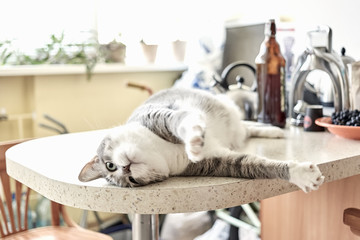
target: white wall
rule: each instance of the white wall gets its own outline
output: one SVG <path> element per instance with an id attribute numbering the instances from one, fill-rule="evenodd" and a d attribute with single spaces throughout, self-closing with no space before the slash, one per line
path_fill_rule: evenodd
<path id="1" fill-rule="evenodd" d="M 346 47 L 348 54 L 352 56 L 357 60 L 360 60 L 360 30 L 359 26 L 360 22 L 360 0 L 345 0 L 341 1 L 333 0 L 273 0 L 269 1 L 259 0 L 253 0 L 251 1 L 228 1 L 231 2 L 238 2 L 235 8 L 239 9 L 239 20 L 245 22 L 252 22 L 265 21 L 270 18 L 281 19 L 286 18 L 292 20 L 296 29 L 297 43 L 297 49 L 305 49 L 305 40 L 306 32 L 320 24 L 324 24 L 330 26 L 333 31 L 333 49 L 339 52 L 342 46 Z"/>
<path id="2" fill-rule="evenodd" d="M 306 32 L 321 24 L 329 25 L 333 31 L 333 49 L 339 52 L 343 46 L 347 48 L 347 53 L 360 61 L 360 31 L 358 25 L 360 21 L 360 0 L 345 0 L 341 1 L 335 0 L 253 0 L 249 1 L 241 0 L 218 0 L 214 1 L 202 0 L 122 0 L 98 0 L 99 11 L 98 18 L 101 22 L 98 28 L 104 30 L 104 35 L 118 30 L 109 26 L 122 25 L 125 39 L 129 34 L 135 37 L 143 37 L 155 41 L 173 40 L 177 38 L 183 38 L 190 41 L 204 34 L 210 34 L 213 30 L 213 37 L 219 37 L 219 27 L 224 21 L 235 20 L 242 23 L 264 22 L 271 18 L 291 20 L 296 29 L 296 51 L 303 51 L 305 47 Z M 107 23 L 107 28 L 100 26 Z"/>

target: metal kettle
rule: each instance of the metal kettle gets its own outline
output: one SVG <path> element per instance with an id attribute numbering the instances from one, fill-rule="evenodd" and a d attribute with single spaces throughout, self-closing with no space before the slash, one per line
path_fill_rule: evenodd
<path id="1" fill-rule="evenodd" d="M 326 26 L 319 26 L 316 30 L 308 32 L 309 46 L 299 58 L 293 74 L 289 102 L 289 111 L 292 125 L 302 126 L 306 104 L 312 104 L 307 102 L 305 98 L 309 93 L 315 95 L 320 95 L 321 100 L 329 99 L 333 98 L 333 106 L 336 112 L 350 107 L 349 100 L 349 86 L 347 72 L 344 64 L 340 56 L 333 51 L 332 46 L 332 31 L 330 27 Z M 321 94 L 307 82 L 307 78 L 310 72 L 313 72 L 315 69 L 327 74 L 330 79 L 327 83 L 327 86 L 321 86 Z"/>
<path id="2" fill-rule="evenodd" d="M 253 66 L 245 62 L 241 61 L 237 61 L 230 64 L 222 70 L 221 76 L 215 74 L 213 77 L 214 82 L 212 86 L 217 92 L 224 93 L 230 97 L 244 113 L 244 120 L 256 120 L 257 104 L 258 100 L 257 91 L 256 71 Z M 246 70 L 250 70 L 254 77 L 251 81 L 246 81 L 245 77 L 239 74 L 234 70 L 239 70 L 244 67 Z M 250 82 L 250 86 L 246 85 L 245 82 Z M 240 71 L 241 74 L 245 72 Z M 236 73 L 235 75 L 232 73 Z"/>

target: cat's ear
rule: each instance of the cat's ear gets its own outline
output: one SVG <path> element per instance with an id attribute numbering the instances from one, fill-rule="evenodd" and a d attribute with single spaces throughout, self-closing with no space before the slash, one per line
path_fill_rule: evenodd
<path id="1" fill-rule="evenodd" d="M 93 159 L 84 166 L 79 175 L 78 178 L 80 181 L 85 182 L 91 181 L 102 177 L 103 175 L 104 169 L 104 167 L 97 155 Z"/>

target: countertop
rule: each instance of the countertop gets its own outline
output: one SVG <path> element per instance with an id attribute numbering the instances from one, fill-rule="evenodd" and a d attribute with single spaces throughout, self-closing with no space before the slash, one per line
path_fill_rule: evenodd
<path id="1" fill-rule="evenodd" d="M 102 178 L 88 183 L 82 183 L 77 178 L 81 169 L 95 154 L 98 145 L 102 138 L 110 130 L 99 130 L 89 132 L 75 133 L 36 139 L 15 146 L 6 152 L 8 174 L 46 197 L 57 202 L 74 207 L 98 211 L 124 213 L 154 214 L 188 212 L 219 209 L 235 206 L 298 190 L 296 186 L 282 180 L 259 180 L 213 177 L 174 177 L 163 182 L 137 188 L 122 188 L 108 185 Z M 302 128 L 292 126 L 286 129 L 286 137 L 282 139 L 268 139 L 254 138 L 249 140 L 244 146 L 244 152 L 261 155 L 271 159 L 282 160 L 311 161 L 319 166 L 325 177 L 325 182 L 333 181 L 360 174 L 360 141 L 346 139 L 335 136 L 328 132 L 304 132 Z"/>

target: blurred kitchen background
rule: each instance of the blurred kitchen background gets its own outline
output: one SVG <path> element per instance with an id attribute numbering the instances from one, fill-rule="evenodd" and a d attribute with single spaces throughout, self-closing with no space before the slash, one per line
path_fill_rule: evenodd
<path id="1" fill-rule="evenodd" d="M 329 25 L 333 31 L 332 42 L 333 50 L 340 54 L 342 48 L 346 48 L 346 54 L 356 60 L 360 59 L 360 32 L 356 30 L 360 17 L 357 12 L 360 6 L 360 2 L 355 0 L 331 1 L 319 0 L 287 1 L 283 0 L 259 1 L 224 0 L 220 1 L 190 0 L 177 1 L 155 0 L 76 0 L 49 1 L 41 0 L 26 1 L 16 0 L 3 0 L 1 5 L 3 10 L 0 16 L 0 61 L 0 140 L 29 137 L 38 137 L 68 132 L 84 131 L 109 127 L 125 122 L 130 113 L 149 96 L 149 92 L 128 85 L 135 84 L 147 87 L 154 91 L 170 87 L 179 79 L 178 83 L 186 86 L 207 88 L 215 73 L 219 74 L 230 63 L 240 60 L 253 64 L 261 42 L 264 38 L 264 23 L 270 19 L 276 20 L 278 30 L 277 39 L 288 62 L 292 65 L 287 69 L 288 79 L 298 56 L 307 48 L 307 32 L 314 29 L 319 25 Z"/>
<path id="2" fill-rule="evenodd" d="M 66 0 L 59 1 L 39 0 L 1 0 L 0 30 L 0 141 L 22 138 L 40 137 L 58 134 L 108 128 L 125 122 L 131 112 L 153 93 L 177 84 L 190 87 L 208 88 L 215 73 L 220 74 L 227 65 L 235 61 L 242 60 L 254 66 L 254 60 L 264 36 L 264 23 L 270 19 L 276 20 L 278 30 L 277 39 L 281 46 L 282 52 L 291 64 L 287 69 L 288 79 L 298 56 L 307 48 L 307 32 L 314 29 L 319 25 L 331 26 L 332 32 L 332 49 L 340 55 L 342 47 L 346 49 L 345 54 L 358 61 L 360 60 L 360 33 L 358 25 L 360 21 L 360 0 L 304 0 L 300 1 L 286 0 L 254 0 L 250 1 L 234 0 L 209 1 L 203 0 Z M 93 216 L 89 221 L 83 211 L 77 213 L 77 220 L 84 226 L 99 229 L 99 223 Z M 101 215 L 106 220 L 113 216 Z"/>

